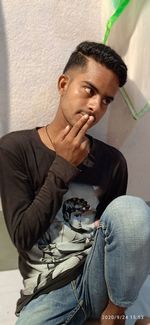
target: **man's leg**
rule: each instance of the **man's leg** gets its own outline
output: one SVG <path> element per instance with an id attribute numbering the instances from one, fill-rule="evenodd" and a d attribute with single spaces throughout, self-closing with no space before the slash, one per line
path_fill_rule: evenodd
<path id="1" fill-rule="evenodd" d="M 83 280 L 85 295 L 85 299 L 89 312 L 89 318 L 101 319 L 101 324 L 121 324 L 125 323 L 124 310 L 134 302 L 138 295 L 140 289 L 150 270 L 150 261 L 149 257 L 150 245 L 150 209 L 142 199 L 129 196 L 121 196 L 110 203 L 102 215 L 100 228 L 98 231 L 96 239 L 90 254 L 87 259 L 84 271 Z"/>
<path id="2" fill-rule="evenodd" d="M 48 325 L 72 324 L 84 325 L 86 317 L 82 306 L 83 304 L 82 299 L 78 300 L 78 298 L 75 293 L 75 289 L 73 286 L 73 282 L 61 288 L 53 291 L 47 294 L 43 294 L 29 302 L 21 312 L 19 317 L 15 325 Z"/>

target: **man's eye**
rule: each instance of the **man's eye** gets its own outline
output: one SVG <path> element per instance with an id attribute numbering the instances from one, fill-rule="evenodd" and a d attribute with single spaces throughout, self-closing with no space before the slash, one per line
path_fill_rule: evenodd
<path id="1" fill-rule="evenodd" d="M 90 87 L 84 87 L 85 90 L 87 94 L 91 95 L 91 97 L 94 93 L 94 90 Z"/>
<path id="2" fill-rule="evenodd" d="M 103 102 L 104 105 L 109 105 L 111 103 L 111 99 L 109 98 L 103 98 L 102 102 Z"/>

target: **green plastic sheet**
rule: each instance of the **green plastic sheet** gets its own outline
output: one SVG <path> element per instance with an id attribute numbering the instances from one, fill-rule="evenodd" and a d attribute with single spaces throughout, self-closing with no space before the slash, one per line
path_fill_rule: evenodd
<path id="1" fill-rule="evenodd" d="M 150 111 L 150 99 L 143 108 L 142 108 L 138 113 L 135 109 L 126 91 L 124 87 L 120 88 L 120 91 L 126 103 L 129 108 L 132 115 L 135 120 L 137 120 L 144 116 L 144 114 Z"/>
<path id="2" fill-rule="evenodd" d="M 112 2 L 114 3 L 113 4 L 116 9 L 116 10 L 113 15 L 112 15 L 108 21 L 106 28 L 106 31 L 104 37 L 103 43 L 106 44 L 108 38 L 112 27 L 114 23 L 115 23 L 118 18 L 122 13 L 131 0 L 116 0 Z"/>
<path id="3" fill-rule="evenodd" d="M 112 0 L 113 5 L 115 9 L 115 11 L 111 17 L 109 19 L 106 26 L 106 29 L 103 41 L 103 42 L 105 45 L 108 39 L 113 25 L 118 19 L 125 9 L 129 3 L 133 0 Z M 138 120 L 139 119 L 147 112 L 150 111 L 150 99 L 143 108 L 138 112 L 137 112 L 132 103 L 124 87 L 123 86 L 120 90 L 121 93 L 123 98 L 127 105 L 134 119 Z"/>

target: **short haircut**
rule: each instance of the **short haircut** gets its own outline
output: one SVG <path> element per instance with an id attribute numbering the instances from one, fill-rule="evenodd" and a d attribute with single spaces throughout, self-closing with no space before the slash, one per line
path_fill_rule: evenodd
<path id="1" fill-rule="evenodd" d="M 105 66 L 114 72 L 118 78 L 119 82 L 119 87 L 122 87 L 125 83 L 127 79 L 127 67 L 123 60 L 122 59 L 119 54 L 116 53 L 113 49 L 108 46 L 101 43 L 99 43 L 88 41 L 84 41 L 77 46 L 75 50 L 71 55 L 64 69 L 63 73 L 65 73 L 69 70 L 76 67 L 86 67 L 87 63 L 87 57 L 89 57 L 93 59 L 97 62 Z"/>

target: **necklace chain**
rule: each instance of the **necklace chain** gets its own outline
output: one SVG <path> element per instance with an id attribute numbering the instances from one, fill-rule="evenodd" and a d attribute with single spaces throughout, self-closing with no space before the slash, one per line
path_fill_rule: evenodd
<path id="1" fill-rule="evenodd" d="M 48 128 L 49 124 L 45 126 L 45 129 L 47 136 L 51 143 L 54 148 L 54 146 L 53 142 L 48 132 Z"/>

